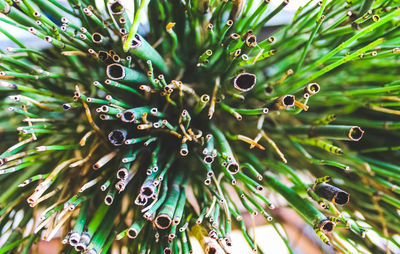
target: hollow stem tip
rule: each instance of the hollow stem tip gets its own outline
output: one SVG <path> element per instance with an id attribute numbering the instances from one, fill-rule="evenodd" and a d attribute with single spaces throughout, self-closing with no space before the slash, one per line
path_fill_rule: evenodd
<path id="1" fill-rule="evenodd" d="M 103 37 L 100 33 L 96 32 L 92 34 L 92 41 L 97 44 L 102 43 L 103 41 Z"/>
<path id="2" fill-rule="evenodd" d="M 320 90 L 320 86 L 316 83 L 312 83 L 308 84 L 305 88 L 305 92 L 309 94 L 309 95 L 313 95 L 319 92 Z"/>
<path id="3" fill-rule="evenodd" d="M 172 224 L 172 220 L 170 216 L 166 214 L 161 214 L 157 216 L 156 221 L 155 223 L 158 228 L 162 229 L 166 229 Z"/>
<path id="4" fill-rule="evenodd" d="M 346 204 L 350 201 L 349 200 L 350 195 L 346 192 L 334 186 L 324 183 L 320 183 L 315 186 L 314 190 L 317 195 L 334 203 L 341 206 Z"/>
<path id="5" fill-rule="evenodd" d="M 135 113 L 129 110 L 127 110 L 122 113 L 121 120 L 124 122 L 133 122 L 136 118 L 136 117 Z"/>
<path id="6" fill-rule="evenodd" d="M 71 246 L 75 246 L 79 243 L 81 236 L 79 233 L 75 232 L 73 232 L 70 236 L 69 241 Z"/>
<path id="7" fill-rule="evenodd" d="M 319 228 L 322 232 L 326 234 L 327 233 L 329 233 L 333 231 L 335 227 L 336 223 L 328 219 L 324 219 L 326 220 L 323 220 L 316 225 L 316 228 Z"/>
<path id="8" fill-rule="evenodd" d="M 286 109 L 295 105 L 295 96 L 293 95 L 284 95 L 274 100 L 269 106 L 270 109 L 273 110 L 282 110 Z"/>
<path id="9" fill-rule="evenodd" d="M 131 44 L 126 48 L 128 49 L 130 53 L 141 59 L 146 61 L 149 60 L 162 72 L 166 74 L 167 72 L 167 67 L 164 60 L 160 54 L 142 37 L 138 34 L 135 34 L 133 37 L 131 42 L 127 42 Z M 128 39 L 128 34 L 127 34 L 122 37 L 122 40 L 125 45 L 126 44 Z"/>
<path id="10" fill-rule="evenodd" d="M 364 133 L 364 132 L 360 127 L 356 126 L 355 126 L 351 128 L 348 134 L 349 139 L 353 141 L 359 141 L 362 137 Z"/>
<path id="11" fill-rule="evenodd" d="M 234 88 L 242 92 L 246 92 L 249 91 L 254 88 L 254 87 L 256 83 L 256 75 L 249 73 L 240 73 L 239 75 L 235 76 L 232 80 L 232 81 Z"/>
<path id="12" fill-rule="evenodd" d="M 124 10 L 124 6 L 122 5 L 120 1 L 116 1 L 111 4 L 110 5 L 110 9 L 112 14 L 115 15 L 120 15 L 122 14 Z"/>
<path id="13" fill-rule="evenodd" d="M 140 193 L 146 197 L 150 198 L 154 194 L 156 186 L 154 186 L 153 181 L 154 180 L 150 179 L 146 181 L 141 187 Z"/>
<path id="14" fill-rule="evenodd" d="M 307 125 L 302 126 L 296 127 L 289 126 L 291 127 L 284 127 L 285 131 L 289 132 L 294 135 L 307 135 L 310 137 L 326 137 L 326 138 L 342 140 L 359 141 L 363 136 L 364 132 L 361 128 L 357 126 L 335 125 L 318 125 L 320 126 L 312 125 L 313 126 Z"/>
<path id="15" fill-rule="evenodd" d="M 143 82 L 147 82 L 148 80 L 147 76 L 137 71 L 116 63 L 115 63 L 108 65 L 106 69 L 106 73 L 109 78 L 113 80 L 120 80 L 130 82 L 135 82 L 139 83 Z"/>
<path id="16" fill-rule="evenodd" d="M 239 172 L 239 168 L 240 168 L 238 163 L 235 162 L 231 162 L 227 164 L 226 168 L 231 174 L 235 174 Z"/>
<path id="17" fill-rule="evenodd" d="M 109 133 L 108 138 L 112 145 L 113 144 L 115 146 L 119 146 L 123 144 L 126 139 L 127 135 L 127 131 L 122 129 L 116 129 Z"/>
<path id="18" fill-rule="evenodd" d="M 217 252 L 217 251 L 216 247 L 209 245 L 207 245 L 206 249 L 206 253 L 209 254 L 216 254 Z"/>
<path id="19" fill-rule="evenodd" d="M 127 234 L 129 238 L 133 239 L 137 237 L 145 225 L 147 221 L 142 218 L 133 223 L 132 225 L 128 230 Z"/>

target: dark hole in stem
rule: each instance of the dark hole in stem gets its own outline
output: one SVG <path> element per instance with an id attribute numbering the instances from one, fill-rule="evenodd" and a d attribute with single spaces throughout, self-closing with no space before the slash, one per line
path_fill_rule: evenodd
<path id="1" fill-rule="evenodd" d="M 287 95 L 283 98 L 283 102 L 284 106 L 293 106 L 295 102 L 295 97 L 291 95 Z"/>
<path id="2" fill-rule="evenodd" d="M 310 83 L 308 87 L 309 93 L 314 94 L 319 92 L 320 88 L 320 86 L 319 85 L 315 83 Z"/>
<path id="3" fill-rule="evenodd" d="M 72 108 L 72 106 L 70 104 L 66 103 L 67 104 L 63 104 L 62 107 L 64 110 L 68 110 Z"/>
<path id="4" fill-rule="evenodd" d="M 116 2 L 111 5 L 111 10 L 113 14 L 121 14 L 124 8 L 119 2 Z"/>
<path id="5" fill-rule="evenodd" d="M 109 141 L 113 144 L 113 145 L 118 146 L 123 144 L 126 138 L 126 133 L 124 131 L 120 130 L 113 130 L 108 136 Z"/>
<path id="6" fill-rule="evenodd" d="M 232 33 L 234 34 L 231 34 L 231 38 L 235 40 L 236 40 L 240 38 L 240 35 L 236 33 Z"/>
<path id="7" fill-rule="evenodd" d="M 78 244 L 75 248 L 79 251 L 83 251 L 85 248 L 83 244 Z"/>
<path id="8" fill-rule="evenodd" d="M 330 221 L 325 222 L 322 226 L 322 231 L 324 231 L 326 233 L 332 232 L 334 228 L 334 223 Z"/>
<path id="9" fill-rule="evenodd" d="M 145 205 L 147 203 L 148 199 L 144 196 L 140 195 L 137 199 L 138 204 Z"/>
<path id="10" fill-rule="evenodd" d="M 170 248 L 165 248 L 164 250 L 164 254 L 171 254 L 172 253 Z"/>
<path id="11" fill-rule="evenodd" d="M 249 36 L 247 40 L 250 44 L 256 42 L 256 40 L 254 36 Z"/>
<path id="12" fill-rule="evenodd" d="M 107 75 L 112 79 L 120 79 L 124 78 L 125 75 L 124 70 L 122 66 L 118 64 L 111 64 L 107 66 Z"/>
<path id="13" fill-rule="evenodd" d="M 159 228 L 164 229 L 168 228 L 169 227 L 171 223 L 171 219 L 165 215 L 161 215 L 159 216 L 158 216 L 156 220 L 156 224 Z"/>
<path id="14" fill-rule="evenodd" d="M 101 42 L 102 38 L 102 36 L 100 34 L 96 33 L 94 33 L 92 37 L 93 41 L 96 42 Z"/>
<path id="15" fill-rule="evenodd" d="M 125 179 L 125 178 L 127 174 L 124 169 L 122 169 L 117 172 L 119 178 L 121 179 Z"/>
<path id="16" fill-rule="evenodd" d="M 207 164 L 211 164 L 214 160 L 215 159 L 211 156 L 206 156 L 205 155 L 204 160 Z"/>
<path id="17" fill-rule="evenodd" d="M 227 170 L 232 173 L 234 174 L 238 172 L 239 170 L 239 165 L 236 163 L 229 163 L 227 166 Z"/>
<path id="18" fill-rule="evenodd" d="M 349 201 L 349 194 L 343 191 L 339 192 L 338 191 L 335 195 L 334 202 L 339 205 L 344 205 L 348 203 Z"/>
<path id="19" fill-rule="evenodd" d="M 181 149 L 180 152 L 181 155 L 184 156 L 188 155 L 188 153 L 189 153 L 187 149 Z"/>
<path id="20" fill-rule="evenodd" d="M 98 56 L 100 60 L 104 62 L 105 61 L 106 61 L 109 56 L 107 52 L 103 51 L 99 51 Z"/>
<path id="21" fill-rule="evenodd" d="M 264 90 L 265 94 L 267 94 L 268 95 L 272 93 L 273 92 L 273 88 L 269 86 L 267 86 L 267 88 L 266 86 Z"/>
<path id="22" fill-rule="evenodd" d="M 134 37 L 133 42 L 132 40 L 131 48 L 137 48 L 141 46 L 142 44 L 141 38 L 140 38 L 138 34 L 137 33 Z"/>
<path id="23" fill-rule="evenodd" d="M 121 120 L 125 122 L 131 122 L 135 120 L 135 114 L 133 112 L 129 111 L 125 111 L 125 113 L 124 111 L 121 117 Z"/>
<path id="24" fill-rule="evenodd" d="M 108 205 L 112 204 L 113 200 L 114 199 L 110 196 L 106 196 L 105 201 L 106 204 Z"/>
<path id="25" fill-rule="evenodd" d="M 129 229 L 127 235 L 128 233 L 128 237 L 132 238 L 136 238 L 138 235 L 137 231 L 134 229 Z"/>
<path id="26" fill-rule="evenodd" d="M 362 137 L 364 133 L 364 132 L 360 127 L 356 126 L 354 127 L 352 127 L 349 133 L 349 138 L 354 141 L 359 141 Z"/>
<path id="27" fill-rule="evenodd" d="M 246 42 L 247 46 L 251 47 L 255 47 L 257 44 L 257 40 L 255 35 L 251 35 L 246 38 Z"/>
<path id="28" fill-rule="evenodd" d="M 144 195 L 150 197 L 153 193 L 153 189 L 149 187 L 144 187 L 142 193 Z"/>
<path id="29" fill-rule="evenodd" d="M 256 76 L 253 74 L 247 73 L 244 73 L 240 74 L 234 78 L 234 87 L 238 90 L 244 92 L 248 91 L 252 89 L 256 83 Z"/>
<path id="30" fill-rule="evenodd" d="M 216 248 L 212 247 L 209 247 L 207 251 L 207 254 L 216 254 L 217 252 L 216 253 Z"/>
<path id="31" fill-rule="evenodd" d="M 205 103 L 209 101 L 210 99 L 211 98 L 207 95 L 202 95 L 200 99 L 201 101 Z"/>
<path id="32" fill-rule="evenodd" d="M 73 246 L 78 244 L 78 239 L 74 238 L 73 238 L 71 239 L 70 240 L 70 244 Z"/>
<path id="33" fill-rule="evenodd" d="M 123 182 L 118 182 L 115 186 L 115 188 L 119 191 L 123 190 L 125 187 Z"/>

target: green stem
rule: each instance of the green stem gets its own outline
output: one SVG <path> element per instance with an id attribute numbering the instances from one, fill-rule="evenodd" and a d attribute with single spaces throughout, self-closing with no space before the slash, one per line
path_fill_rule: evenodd
<path id="1" fill-rule="evenodd" d="M 150 2 L 150 0 L 141 0 L 140 5 L 136 12 L 132 25 L 129 31 L 128 37 L 123 45 L 123 50 L 126 52 L 130 49 L 132 42 L 133 41 L 138 29 L 140 22 L 140 20 L 145 13 L 146 9 Z"/>
<path id="2" fill-rule="evenodd" d="M 321 125 L 317 126 L 313 125 L 303 125 L 298 127 L 288 126 L 284 126 L 283 128 L 288 134 L 295 135 L 305 135 L 309 137 L 323 137 L 331 139 L 343 140 L 356 141 L 360 140 L 363 135 L 364 131 L 360 127 L 356 126 L 336 125 Z"/>
<path id="3" fill-rule="evenodd" d="M 302 54 L 298 63 L 295 69 L 296 74 L 300 69 L 303 63 L 309 48 L 317 33 L 322 25 L 324 19 L 322 16 L 327 0 L 323 0 L 322 3 L 320 10 L 317 15 L 316 18 L 316 25 L 309 38 L 306 45 L 303 50 Z"/>

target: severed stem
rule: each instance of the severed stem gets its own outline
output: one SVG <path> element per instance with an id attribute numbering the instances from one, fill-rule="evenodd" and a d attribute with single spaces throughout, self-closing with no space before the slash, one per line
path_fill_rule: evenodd
<path id="1" fill-rule="evenodd" d="M 287 163 L 287 161 L 284 155 L 280 150 L 276 144 L 272 139 L 268 137 L 264 131 L 265 130 L 261 130 L 261 134 L 264 139 L 266 139 L 266 140 L 274 149 L 284 163 Z"/>
<path id="2" fill-rule="evenodd" d="M 215 110 L 216 99 L 218 90 L 220 87 L 220 77 L 217 77 L 215 81 L 215 83 L 212 96 L 211 99 L 208 115 L 210 120 L 212 118 Z"/>

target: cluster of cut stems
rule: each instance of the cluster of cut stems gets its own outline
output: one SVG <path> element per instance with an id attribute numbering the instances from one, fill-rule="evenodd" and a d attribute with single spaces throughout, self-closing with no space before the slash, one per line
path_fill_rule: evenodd
<path id="1" fill-rule="evenodd" d="M 276 207 L 288 206 L 296 211 L 324 243 L 344 253 L 370 249 L 371 253 L 400 251 L 400 244 L 393 236 L 400 233 L 398 210 L 400 206 L 400 167 L 394 159 L 400 148 L 395 130 L 399 129 L 400 86 L 398 69 L 400 6 L 396 1 L 309 1 L 297 10 L 289 24 L 272 29 L 267 25 L 291 3 L 287 0 L 275 5 L 268 0 L 171 0 L 134 0 L 130 9 L 120 0 L 68 0 L 68 7 L 56 0 L 0 0 L 0 32 L 17 46 L 0 49 L 0 242 L 0 252 L 28 253 L 38 242 L 61 237 L 64 253 L 107 253 L 114 248 L 131 253 L 193 253 L 192 242 L 197 239 L 206 253 L 231 253 L 236 246 L 231 237 L 233 230 L 240 230 L 253 253 L 265 252 L 247 219 L 262 216 L 276 231 L 292 254 L 291 242 L 281 226 L 286 221 Z M 21 41 L 1 24 L 7 24 L 47 43 L 44 49 L 33 48 L 28 41 Z M 369 231 L 373 231 L 385 246 L 365 237 Z"/>

